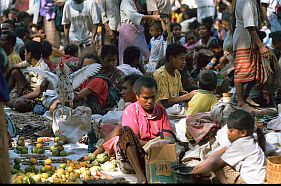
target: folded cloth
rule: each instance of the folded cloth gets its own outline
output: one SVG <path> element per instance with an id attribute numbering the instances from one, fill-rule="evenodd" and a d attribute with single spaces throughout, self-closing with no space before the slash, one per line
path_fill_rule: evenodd
<path id="1" fill-rule="evenodd" d="M 194 115 L 190 116 L 188 116 L 186 120 L 187 131 L 187 136 L 191 136 L 195 141 L 198 144 L 204 144 L 204 142 L 206 142 L 212 137 L 214 137 L 216 132 L 220 127 L 219 123 L 211 120 L 210 117 L 210 112 L 205 112 L 207 113 L 198 113 Z"/>

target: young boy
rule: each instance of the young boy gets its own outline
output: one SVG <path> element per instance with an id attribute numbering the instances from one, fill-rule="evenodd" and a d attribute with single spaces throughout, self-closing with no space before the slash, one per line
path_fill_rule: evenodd
<path id="1" fill-rule="evenodd" d="M 207 112 L 211 110 L 211 109 L 218 101 L 217 97 L 213 94 L 216 88 L 217 82 L 217 76 L 215 72 L 210 70 L 204 70 L 200 72 L 198 86 L 199 84 L 199 89 L 196 95 L 194 95 L 190 101 L 189 100 L 187 114 L 188 116 L 201 112 Z"/>
<path id="2" fill-rule="evenodd" d="M 147 72 L 154 72 L 156 68 L 156 66 L 158 62 L 161 57 L 165 56 L 165 52 L 167 47 L 167 39 L 163 34 L 163 30 L 162 25 L 160 21 L 156 21 L 158 22 L 154 22 L 150 27 L 150 34 L 152 37 L 150 41 L 150 49 L 151 47 L 150 54 L 149 63 L 145 65 L 145 68 Z"/>
<path id="3" fill-rule="evenodd" d="M 166 50 L 166 64 L 155 71 L 153 74 L 154 79 L 157 81 L 158 88 L 158 96 L 157 100 L 160 101 L 163 106 L 167 108 L 179 103 L 187 101 L 191 99 L 195 93 L 195 91 L 188 93 L 183 89 L 182 85 L 181 76 L 179 71 L 183 70 L 186 64 L 185 58 L 186 48 L 179 44 L 174 44 L 176 43 L 168 45 L 168 46 Z"/>
<path id="4" fill-rule="evenodd" d="M 181 29 L 181 25 L 178 23 L 173 23 L 172 25 L 171 23 L 170 30 L 172 33 L 172 43 L 177 43 L 183 45 L 186 43 L 185 38 L 182 34 Z"/>

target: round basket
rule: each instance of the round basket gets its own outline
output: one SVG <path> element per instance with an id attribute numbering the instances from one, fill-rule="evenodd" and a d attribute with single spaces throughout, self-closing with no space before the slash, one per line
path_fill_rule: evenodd
<path id="1" fill-rule="evenodd" d="M 266 171 L 266 175 L 267 183 L 270 184 L 280 184 L 281 182 L 281 156 L 272 156 L 267 158 Z"/>

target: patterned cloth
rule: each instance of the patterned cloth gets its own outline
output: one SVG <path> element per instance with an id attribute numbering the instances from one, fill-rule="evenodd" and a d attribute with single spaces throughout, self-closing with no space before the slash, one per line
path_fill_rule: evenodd
<path id="1" fill-rule="evenodd" d="M 106 75 L 109 79 L 110 81 L 113 85 L 114 86 L 121 92 L 122 88 L 122 85 L 124 81 L 125 75 L 122 71 L 117 68 L 115 68 L 113 69 L 109 71 L 109 70 L 105 72 L 104 71 L 104 75 Z"/>
<path id="2" fill-rule="evenodd" d="M 123 173 L 128 174 L 134 174 L 135 172 L 126 154 L 126 151 L 129 146 L 135 151 L 136 151 L 137 157 L 139 160 L 143 171 L 144 169 L 145 171 L 145 162 L 144 160 L 145 152 L 141 146 L 136 136 L 130 127 L 126 126 L 120 130 L 119 139 L 119 140 L 116 146 L 116 158 L 118 166 Z"/>
<path id="3" fill-rule="evenodd" d="M 246 184 L 246 183 L 241 176 L 239 172 L 236 171 L 229 166 L 224 166 L 226 167 L 223 167 L 221 171 L 225 177 L 227 182 L 227 183 L 224 184 Z"/>
<path id="4" fill-rule="evenodd" d="M 235 51 L 236 53 L 234 67 L 234 82 L 241 82 L 239 83 L 249 82 L 255 80 L 256 64 L 252 61 L 251 52 L 251 48 L 246 48 L 248 49 L 239 49 Z"/>

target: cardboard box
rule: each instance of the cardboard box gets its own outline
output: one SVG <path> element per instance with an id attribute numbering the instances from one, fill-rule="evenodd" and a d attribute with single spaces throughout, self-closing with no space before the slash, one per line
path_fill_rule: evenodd
<path id="1" fill-rule="evenodd" d="M 148 155 L 145 156 L 145 165 L 147 182 L 150 183 L 175 183 L 174 175 L 172 169 L 172 167 L 178 165 L 178 160 L 176 152 L 176 144 L 166 144 L 162 146 L 153 147 L 149 150 Z"/>

